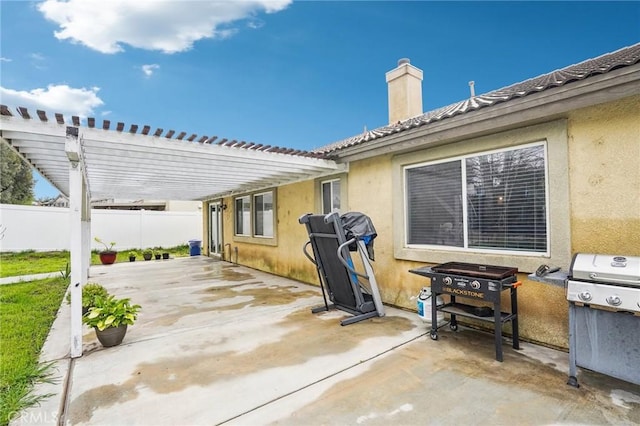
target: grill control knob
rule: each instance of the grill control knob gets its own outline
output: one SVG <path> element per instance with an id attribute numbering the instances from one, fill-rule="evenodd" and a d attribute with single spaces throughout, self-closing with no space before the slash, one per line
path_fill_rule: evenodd
<path id="1" fill-rule="evenodd" d="M 614 306 L 619 306 L 622 302 L 619 296 L 610 296 L 606 298 L 606 302 L 611 305 Z"/>
<path id="2" fill-rule="evenodd" d="M 584 291 L 580 293 L 579 292 L 578 296 L 580 300 L 585 301 L 587 302 L 592 300 L 592 296 L 590 292 L 588 291 Z"/>
<path id="3" fill-rule="evenodd" d="M 473 289 L 480 289 L 481 285 L 479 281 L 475 280 L 470 283 L 472 284 L 470 284 Z"/>
<path id="4" fill-rule="evenodd" d="M 452 284 L 452 280 L 450 276 L 449 278 L 448 276 L 443 278 L 443 283 L 446 285 L 450 285 Z"/>

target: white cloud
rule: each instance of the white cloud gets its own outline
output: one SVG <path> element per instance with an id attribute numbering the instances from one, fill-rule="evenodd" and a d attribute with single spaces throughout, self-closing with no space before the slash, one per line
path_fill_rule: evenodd
<path id="1" fill-rule="evenodd" d="M 104 104 L 97 94 L 100 89 L 98 87 L 86 88 L 73 88 L 66 85 L 55 85 L 51 84 L 45 88 L 39 88 L 28 91 L 19 91 L 2 87 L 0 85 L 0 95 L 1 103 L 5 105 L 17 107 L 26 107 L 33 116 L 38 108 L 43 110 L 49 114 L 50 118 L 55 113 L 62 113 L 68 120 L 71 116 L 76 115 L 82 118 L 88 117 L 94 115 L 94 109 Z"/>
<path id="2" fill-rule="evenodd" d="M 39 70 L 46 70 L 47 68 L 47 59 L 43 54 L 36 52 L 28 55 L 31 60 L 31 65 L 35 68 Z"/>
<path id="3" fill-rule="evenodd" d="M 37 6 L 45 17 L 59 25 L 61 29 L 54 33 L 57 38 L 81 44 L 103 53 L 116 53 L 124 50 L 123 43 L 138 48 L 173 53 L 189 50 L 196 41 L 206 38 L 222 38 L 231 36 L 235 30 L 228 28 L 231 23 L 248 18 L 252 19 L 260 12 L 273 13 L 284 10 L 293 0 L 188 1 L 136 0 L 46 0 Z"/>
<path id="4" fill-rule="evenodd" d="M 12 60 L 13 59 L 2 57 L 0 57 L 0 62 L 11 62 Z"/>
<path id="5" fill-rule="evenodd" d="M 262 28 L 265 24 L 265 22 L 261 20 L 255 19 L 254 20 L 250 20 L 247 24 L 247 28 L 248 27 L 252 29 L 257 29 Z"/>
<path id="6" fill-rule="evenodd" d="M 148 78 L 152 76 L 155 70 L 159 69 L 161 67 L 157 64 L 146 64 L 141 66 L 141 68 L 146 77 Z"/>

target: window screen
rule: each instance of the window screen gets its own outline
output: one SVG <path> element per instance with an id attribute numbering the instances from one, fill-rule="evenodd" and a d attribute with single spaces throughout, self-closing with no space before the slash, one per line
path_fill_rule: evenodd
<path id="1" fill-rule="evenodd" d="M 241 197 L 235 199 L 235 235 L 250 235 L 250 202 L 249 197 Z"/>
<path id="2" fill-rule="evenodd" d="M 321 186 L 322 196 L 322 206 L 323 214 L 327 214 L 335 211 L 339 211 L 341 206 L 340 184 L 340 180 L 339 179 L 335 180 L 322 182 Z"/>
<path id="3" fill-rule="evenodd" d="M 407 243 L 411 245 L 430 245 L 493 250 L 547 252 L 546 163 L 544 144 L 463 157 L 446 162 L 427 164 L 405 168 L 407 221 Z"/>
<path id="4" fill-rule="evenodd" d="M 254 234 L 257 236 L 273 237 L 273 195 L 270 191 L 269 193 L 259 194 L 254 196 L 254 221 L 255 227 Z"/>

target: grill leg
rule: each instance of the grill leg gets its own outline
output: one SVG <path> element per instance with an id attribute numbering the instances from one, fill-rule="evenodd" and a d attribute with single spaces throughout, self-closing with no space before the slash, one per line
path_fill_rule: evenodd
<path id="1" fill-rule="evenodd" d="M 496 360 L 500 362 L 504 361 L 503 360 L 502 341 L 502 333 L 501 310 L 500 303 L 498 297 L 498 301 L 494 303 L 494 328 L 495 340 Z"/>
<path id="2" fill-rule="evenodd" d="M 518 316 L 517 297 L 517 287 L 513 287 L 510 289 L 511 301 L 511 312 L 513 316 L 512 322 L 512 329 L 513 343 L 512 347 L 517 350 L 520 349 L 519 344 Z"/>
<path id="3" fill-rule="evenodd" d="M 577 365 L 576 354 L 577 349 L 576 346 L 577 345 L 576 338 L 576 321 L 575 302 L 569 302 L 569 376 L 567 384 L 574 387 L 578 388 L 579 386 L 577 378 Z"/>

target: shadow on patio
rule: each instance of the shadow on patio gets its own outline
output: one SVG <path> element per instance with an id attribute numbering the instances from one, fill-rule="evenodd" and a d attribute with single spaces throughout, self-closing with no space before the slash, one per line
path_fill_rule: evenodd
<path id="1" fill-rule="evenodd" d="M 88 329 L 84 336 L 84 357 L 68 362 L 69 320 L 68 306 L 64 303 L 43 351 L 43 358 L 56 361 L 61 376 L 70 372 L 68 381 L 44 390 L 58 394 L 43 406 L 27 411 L 13 423 L 22 424 L 39 411 L 41 419 L 55 419 L 67 424 L 241 424 L 448 424 L 640 424 L 640 387 L 587 371 L 580 371 L 580 389 L 566 386 L 568 354 L 525 343 L 518 352 L 505 345 L 504 363 L 495 362 L 492 335 L 461 327 L 457 333 L 444 329 L 438 341 L 429 340 L 427 327 L 415 313 L 388 307 L 386 316 L 343 327 L 338 324 L 345 315 L 341 310 L 312 315 L 309 308 L 323 303 L 320 288 L 201 256 L 181 259 L 92 267 L 90 281 L 102 284 L 119 297 L 128 297 L 143 307 L 137 323 L 130 328 L 122 345 L 104 350 Z"/>

